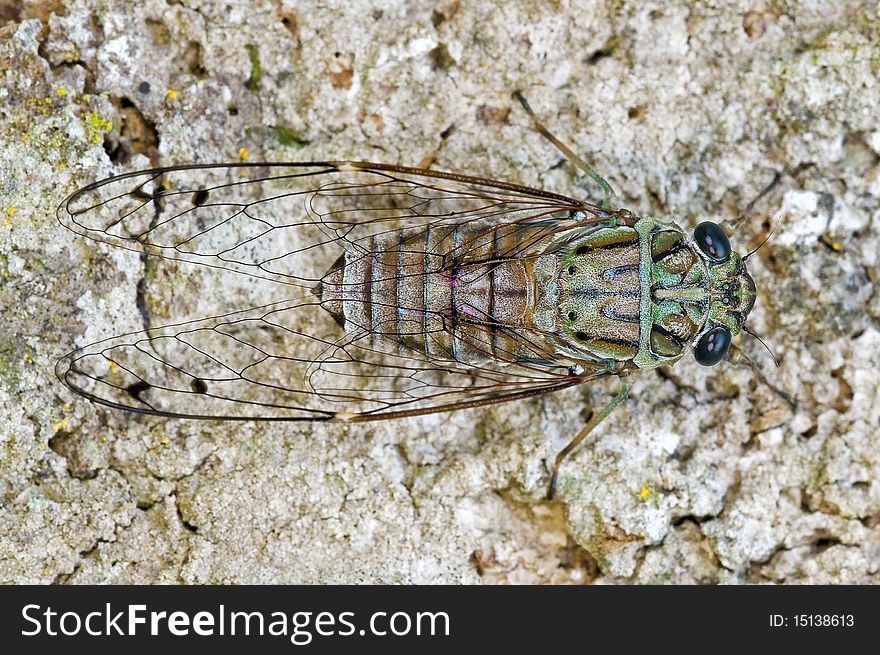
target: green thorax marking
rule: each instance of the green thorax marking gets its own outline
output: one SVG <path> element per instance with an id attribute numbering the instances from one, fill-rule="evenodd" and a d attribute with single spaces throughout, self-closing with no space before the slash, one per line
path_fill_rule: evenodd
<path id="1" fill-rule="evenodd" d="M 541 258 L 545 267 L 552 270 L 552 276 L 545 286 L 543 296 L 536 309 L 535 319 L 538 326 L 555 335 L 554 346 L 558 352 L 577 360 L 602 361 L 624 361 L 632 359 L 638 351 L 640 313 L 639 236 L 632 227 L 607 224 L 570 230 L 558 236 L 548 249 L 551 254 Z"/>
<path id="2" fill-rule="evenodd" d="M 755 300 L 755 286 L 736 252 L 721 264 L 706 257 L 680 227 L 673 223 L 645 216 L 633 226 L 606 225 L 572 229 L 558 235 L 536 265 L 540 299 L 535 309 L 535 325 L 552 335 L 557 352 L 577 360 L 628 363 L 643 370 L 674 363 L 706 332 L 719 325 L 727 326 L 733 336 L 739 333 Z"/>

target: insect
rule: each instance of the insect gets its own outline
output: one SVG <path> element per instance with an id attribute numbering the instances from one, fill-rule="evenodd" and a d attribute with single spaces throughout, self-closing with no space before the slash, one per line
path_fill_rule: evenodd
<path id="1" fill-rule="evenodd" d="M 523 96 L 517 95 L 538 130 L 596 181 L 607 196 L 596 204 L 533 188 L 469 176 L 384 164 L 337 162 L 182 165 L 127 173 L 82 187 L 59 205 L 58 218 L 65 227 L 92 239 L 159 257 L 242 274 L 277 287 L 271 303 L 110 338 L 69 353 L 55 366 L 59 380 L 79 395 L 114 408 L 176 418 L 360 423 L 462 409 L 531 397 L 611 376 L 620 378 L 620 390 L 558 454 L 550 471 L 549 496 L 562 460 L 627 396 L 629 374 L 675 363 L 690 349 L 698 363 L 711 366 L 723 359 L 755 303 L 756 286 L 722 229 L 712 222 L 701 223 L 691 236 L 674 223 L 610 207 L 610 186 L 540 124 Z"/>

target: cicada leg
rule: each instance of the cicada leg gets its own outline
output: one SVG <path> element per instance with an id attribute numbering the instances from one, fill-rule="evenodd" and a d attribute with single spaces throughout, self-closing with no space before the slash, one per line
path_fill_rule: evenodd
<path id="1" fill-rule="evenodd" d="M 513 91 L 513 96 L 519 101 L 531 119 L 533 128 L 549 141 L 568 158 L 571 162 L 582 170 L 598 184 L 605 197 L 599 203 L 603 209 L 610 209 L 611 199 L 615 194 L 609 183 L 566 145 L 554 135 L 540 122 L 521 91 Z"/>
<path id="2" fill-rule="evenodd" d="M 551 500 L 554 496 L 559 467 L 566 457 L 587 437 L 589 433 L 617 407 L 626 397 L 630 390 L 630 385 L 627 379 L 621 376 L 620 380 L 621 388 L 602 410 L 593 414 L 586 424 L 578 433 L 556 456 L 547 493 L 547 499 Z"/>

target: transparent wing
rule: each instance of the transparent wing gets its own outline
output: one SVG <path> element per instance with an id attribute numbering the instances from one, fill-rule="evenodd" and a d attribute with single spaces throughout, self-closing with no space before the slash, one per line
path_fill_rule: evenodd
<path id="1" fill-rule="evenodd" d="M 316 300 L 291 300 L 211 318 L 118 336 L 69 354 L 58 362 L 55 372 L 66 386 L 87 398 L 112 407 L 172 417 L 309 421 L 337 420 L 364 421 L 444 411 L 527 397 L 561 389 L 604 375 L 602 368 L 584 373 L 563 362 L 506 362 L 487 360 L 484 364 L 462 365 L 449 361 L 431 361 L 413 352 L 395 352 L 390 340 L 376 339 L 369 332 L 343 333 Z"/>
<path id="2" fill-rule="evenodd" d="M 232 270 L 283 283 L 309 287 L 321 277 L 304 271 L 304 261 L 330 246 L 365 250 L 370 240 L 387 232 L 451 228 L 457 225 L 477 225 L 485 229 L 448 251 L 449 257 L 464 257 L 497 231 L 508 234 L 543 223 L 548 232 L 608 219 L 608 213 L 596 206 L 567 197 L 512 184 L 453 174 L 386 165 L 352 162 L 276 164 L 245 163 L 179 166 L 127 173 L 88 185 L 72 194 L 58 207 L 57 218 L 67 228 L 91 239 L 176 260 Z M 522 252 L 498 253 L 516 257 Z"/>
<path id="3" fill-rule="evenodd" d="M 398 231 L 401 242 L 444 244 L 432 259 L 440 269 L 485 256 L 487 242 L 509 244 L 504 251 L 493 250 L 493 258 L 522 257 L 547 234 L 574 226 L 607 221 L 609 216 L 598 207 L 542 191 L 470 177 L 376 164 L 328 162 L 316 163 L 183 166 L 130 173 L 92 184 L 71 195 L 58 209 L 59 220 L 70 229 L 92 239 L 162 257 L 242 273 L 279 284 L 275 302 L 260 307 L 227 311 L 207 318 L 115 337 L 71 353 L 58 362 L 55 373 L 70 389 L 90 399 L 117 408 L 175 417 L 312 421 L 335 420 L 364 421 L 472 407 L 554 391 L 607 374 L 601 366 L 563 360 L 544 349 L 539 334 L 500 324 L 459 334 L 471 351 L 487 355 L 475 364 L 460 364 L 450 357 L 437 357 L 442 348 L 407 349 L 404 339 L 388 338 L 393 331 L 440 343 L 439 332 L 457 329 L 441 317 L 397 326 L 381 338 L 382 329 L 343 331 L 317 297 L 290 293 L 290 286 L 312 288 L 342 251 L 368 254 L 377 236 Z M 516 332 L 518 352 L 503 353 L 489 343 L 500 331 Z M 449 237 L 426 241 L 413 237 L 427 230 L 441 231 Z M 524 238 L 506 238 L 527 229 Z"/>

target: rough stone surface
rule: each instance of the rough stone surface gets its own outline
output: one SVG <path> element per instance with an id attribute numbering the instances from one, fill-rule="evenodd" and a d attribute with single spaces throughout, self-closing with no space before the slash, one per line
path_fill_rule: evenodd
<path id="1" fill-rule="evenodd" d="M 862 0 L 529 2 L 375 0 L 332 4 L 310 0 L 146 0 L 137 6 L 101 0 L 29 0 L 0 3 L 0 481 L 0 580 L 7 582 L 414 582 L 877 583 L 880 564 L 880 425 L 880 16 L 875 3 Z M 623 206 L 693 225 L 702 220 L 727 221 L 741 253 L 771 239 L 749 261 L 761 294 L 750 324 L 779 358 L 778 369 L 756 339 L 740 340 L 746 359 L 703 370 L 688 357 L 673 369 L 636 376 L 632 395 L 562 467 L 557 502 L 545 502 L 545 464 L 616 387 L 613 382 L 507 406 L 351 428 L 165 421 L 109 411 L 69 394 L 53 377 L 54 361 L 73 347 L 143 325 L 135 294 L 145 272 L 138 256 L 73 237 L 54 220 L 54 208 L 71 189 L 116 171 L 190 161 L 352 158 L 431 166 L 530 184 L 583 198 L 594 188 L 536 133 L 509 94 L 519 87 L 548 125 L 610 179 Z M 147 281 L 147 310 L 157 322 L 184 308 L 210 313 L 209 275 L 177 272 L 175 279 Z"/>

